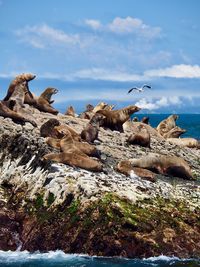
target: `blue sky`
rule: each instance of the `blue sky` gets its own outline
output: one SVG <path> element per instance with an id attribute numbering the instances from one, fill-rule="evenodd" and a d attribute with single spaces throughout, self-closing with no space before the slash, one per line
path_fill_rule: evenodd
<path id="1" fill-rule="evenodd" d="M 33 92 L 39 95 L 46 87 L 51 86 L 57 87 L 59 91 L 56 97 L 56 105 L 63 108 L 69 104 L 74 104 L 78 110 L 84 109 L 85 104 L 90 103 L 95 104 L 102 100 L 116 104 L 118 108 L 128 104 L 136 104 L 143 108 L 144 112 L 154 113 L 167 112 L 185 113 L 189 112 L 200 113 L 200 107 L 200 21 L 199 17 L 200 1 L 196 0 L 170 0 L 166 1 L 156 0 L 67 0 L 36 0 L 32 1 L 22 0 L 0 0 L 0 39 L 1 57 L 0 80 L 1 98 L 5 94 L 10 81 L 16 74 L 23 72 L 32 72 L 38 76 L 30 85 Z M 151 84 L 153 89 L 140 94 L 135 92 L 131 95 L 127 95 L 127 90 L 134 86 L 140 86 L 145 83 Z"/>

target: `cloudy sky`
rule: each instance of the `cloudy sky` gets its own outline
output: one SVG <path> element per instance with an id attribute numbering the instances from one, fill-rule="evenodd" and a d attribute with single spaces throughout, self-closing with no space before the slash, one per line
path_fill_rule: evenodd
<path id="1" fill-rule="evenodd" d="M 199 16 L 200 0 L 170 0 L 166 1 L 154 0 L 38 0 L 31 1 L 23 0 L 0 0 L 0 96 L 4 95 L 11 79 L 17 74 L 23 72 L 34 72 L 38 77 L 29 85 L 33 92 L 39 95 L 46 87 L 53 86 L 58 88 L 59 92 L 56 98 L 56 104 L 63 107 L 71 103 L 79 109 L 84 109 L 84 105 L 89 102 L 94 104 L 102 100 L 116 104 L 119 108 L 125 105 L 134 103 L 143 108 L 143 112 L 156 113 L 176 112 L 181 113 L 200 113 L 200 21 Z M 134 86 L 140 86 L 146 83 L 152 85 L 152 90 L 148 90 L 144 93 L 133 92 L 131 95 L 127 95 L 127 90 Z"/>

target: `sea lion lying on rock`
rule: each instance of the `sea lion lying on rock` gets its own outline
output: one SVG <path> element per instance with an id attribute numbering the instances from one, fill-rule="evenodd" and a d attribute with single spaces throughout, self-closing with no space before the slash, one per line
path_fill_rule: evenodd
<path id="1" fill-rule="evenodd" d="M 179 128 L 181 127 L 176 126 L 173 128 L 168 132 L 163 135 L 164 138 L 177 138 L 179 137 L 187 131 L 184 129 Z"/>
<path id="2" fill-rule="evenodd" d="M 145 147 L 149 147 L 150 149 L 150 135 L 148 131 L 144 126 L 140 124 L 135 127 L 135 131 L 129 136 L 127 142 L 133 145 L 137 145 Z"/>
<path id="3" fill-rule="evenodd" d="M 182 147 L 197 148 L 199 149 L 200 147 L 200 143 L 197 139 L 193 138 L 167 138 L 167 141 L 172 144 Z"/>
<path id="4" fill-rule="evenodd" d="M 66 111 L 65 114 L 65 115 L 75 117 L 75 112 L 73 107 L 71 106 L 69 106 Z"/>
<path id="5" fill-rule="evenodd" d="M 169 132 L 170 130 L 176 126 L 176 121 L 178 117 L 178 115 L 174 115 L 176 114 L 172 115 L 171 115 L 167 118 L 160 122 L 156 129 L 161 136 L 163 136 Z"/>
<path id="6" fill-rule="evenodd" d="M 153 153 L 148 155 L 147 155 L 139 159 L 130 159 L 131 165 L 134 167 L 144 168 L 164 175 L 183 178 L 184 179 L 193 180 L 191 169 L 188 164 L 185 160 L 179 157 L 173 156 L 168 156 L 159 154 L 155 154 Z"/>
<path id="7" fill-rule="evenodd" d="M 56 119 L 49 119 L 49 120 L 42 124 L 40 128 L 40 134 L 42 137 L 46 137 L 61 138 L 63 137 L 63 135 L 59 135 L 57 130 L 54 129 L 55 126 L 59 126 L 60 124 L 60 122 Z"/>
<path id="8" fill-rule="evenodd" d="M 69 165 L 73 167 L 79 167 L 85 169 L 89 171 L 100 172 L 103 170 L 103 166 L 101 162 L 97 160 L 91 158 L 85 154 L 81 152 L 77 153 L 77 151 L 73 152 L 63 152 L 58 154 L 54 153 L 51 153 L 44 156 L 44 159 L 47 160 L 56 161 L 54 162 L 63 163 Z"/>
<path id="9" fill-rule="evenodd" d="M 58 135 L 58 137 L 59 135 L 61 139 L 62 138 L 69 135 L 69 133 L 72 137 L 74 141 L 81 141 L 81 137 L 74 129 L 69 126 L 65 124 L 61 124 L 59 125 L 54 127 L 54 130 L 57 131 Z"/>
<path id="10" fill-rule="evenodd" d="M 155 138 L 156 139 L 160 140 L 164 140 L 164 139 L 154 128 L 149 125 L 145 124 L 141 122 L 126 121 L 123 125 L 124 132 L 131 133 L 137 131 L 137 127 L 141 125 L 142 126 L 149 132 L 150 136 Z"/>
<path id="11" fill-rule="evenodd" d="M 97 113 L 91 118 L 91 119 L 89 123 L 87 125 L 82 131 L 81 134 L 81 138 L 87 142 L 89 143 L 93 143 L 94 141 L 98 139 L 98 134 L 100 127 L 101 126 L 103 125 L 105 117 L 104 115 Z"/>
<path id="12" fill-rule="evenodd" d="M 116 130 L 122 132 L 123 132 L 123 128 L 122 125 L 129 119 L 132 114 L 140 110 L 140 108 L 136 106 L 130 106 L 117 110 L 110 110 L 112 111 L 106 110 L 100 110 L 96 112 L 102 114 L 105 116 L 105 117 L 103 126 L 112 130 Z"/>
<path id="13" fill-rule="evenodd" d="M 152 172 L 149 170 L 143 169 L 138 167 L 134 167 L 132 166 L 130 161 L 128 160 L 121 160 L 117 165 L 115 169 L 119 172 L 127 176 L 131 176 L 136 175 L 142 178 L 143 179 L 153 182 L 156 182 L 156 174 Z"/>

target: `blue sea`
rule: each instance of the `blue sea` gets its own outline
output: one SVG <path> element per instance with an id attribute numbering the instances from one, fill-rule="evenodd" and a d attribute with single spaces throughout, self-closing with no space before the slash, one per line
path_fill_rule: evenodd
<path id="1" fill-rule="evenodd" d="M 200 266 L 200 260 L 196 259 L 181 259 L 174 257 L 168 257 L 164 256 L 154 257 L 140 260 L 141 259 L 112 258 L 100 257 L 91 257 L 86 255 L 66 254 L 61 251 L 51 251 L 47 253 L 41 253 L 37 252 L 33 253 L 30 253 L 26 251 L 21 252 L 19 251 L 14 252 L 8 251 L 9 252 L 0 251 L 0 266 L 3 267 L 169 267 L 167 266 L 176 267 L 195 267 Z"/>

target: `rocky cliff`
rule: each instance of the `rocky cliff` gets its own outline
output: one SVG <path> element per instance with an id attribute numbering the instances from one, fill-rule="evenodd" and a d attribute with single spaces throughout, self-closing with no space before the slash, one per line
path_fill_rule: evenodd
<path id="1" fill-rule="evenodd" d="M 104 167 L 104 172 L 94 173 L 81 169 L 44 160 L 43 156 L 51 151 L 56 151 L 46 144 L 44 138 L 40 137 L 39 127 L 35 128 L 28 122 L 24 125 L 16 124 L 10 119 L 0 117 L 0 175 L 0 250 L 14 250 L 18 249 L 33 251 L 38 250 L 43 251 L 61 249 L 69 253 L 83 253 L 93 255 L 134 257 L 146 257 L 163 254 L 168 255 L 175 255 L 181 257 L 195 257 L 200 256 L 200 167 L 200 153 L 199 149 L 180 148 L 165 141 L 152 138 L 150 149 L 126 144 L 127 134 L 108 130 L 100 129 L 99 136 L 101 142 L 97 142 L 96 146 L 101 152 L 101 156 Z M 115 166 L 122 159 L 138 158 L 152 152 L 160 153 L 164 155 L 175 155 L 183 158 L 190 164 L 195 181 L 190 181 L 179 178 L 156 175 L 156 182 L 145 180 L 136 175 L 126 176 L 115 171 Z M 74 128 L 79 134 L 88 121 L 59 114 L 56 118 Z M 39 126 L 50 118 L 56 116 L 34 110 Z"/>

